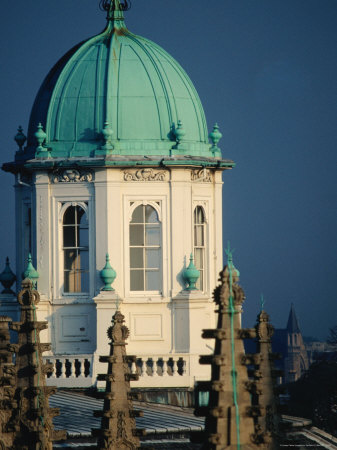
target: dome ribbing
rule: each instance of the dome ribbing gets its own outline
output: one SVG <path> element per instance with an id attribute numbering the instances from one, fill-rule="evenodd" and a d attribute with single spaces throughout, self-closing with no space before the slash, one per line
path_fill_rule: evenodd
<path id="1" fill-rule="evenodd" d="M 40 121 L 47 135 L 46 145 L 51 149 L 50 156 L 55 157 L 91 157 L 97 155 L 104 142 L 102 131 L 107 121 L 111 132 L 112 154 L 127 155 L 156 155 L 169 156 L 177 141 L 176 130 L 180 120 L 185 133 L 178 147 L 182 154 L 207 157 L 212 157 L 209 143 L 205 115 L 198 95 L 190 79 L 178 63 L 159 46 L 149 40 L 130 33 L 125 26 L 122 12 L 118 7 L 102 33 L 78 45 L 68 52 L 55 66 L 44 81 L 36 98 L 31 115 L 29 127 L 27 156 L 34 157 L 36 142 L 34 134 Z"/>

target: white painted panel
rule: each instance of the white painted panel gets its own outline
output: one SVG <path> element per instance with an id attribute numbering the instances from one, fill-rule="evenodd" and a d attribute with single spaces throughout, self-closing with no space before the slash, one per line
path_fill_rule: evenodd
<path id="1" fill-rule="evenodd" d="M 137 340 L 159 340 L 163 339 L 162 314 L 135 314 L 131 316 L 132 330 L 132 339 Z"/>
<path id="2" fill-rule="evenodd" d="M 88 335 L 89 324 L 88 321 L 88 315 L 73 315 L 61 316 L 61 335 L 63 339 L 68 340 L 72 340 L 72 338 L 76 338 L 75 341 L 79 338 L 87 337 Z"/>

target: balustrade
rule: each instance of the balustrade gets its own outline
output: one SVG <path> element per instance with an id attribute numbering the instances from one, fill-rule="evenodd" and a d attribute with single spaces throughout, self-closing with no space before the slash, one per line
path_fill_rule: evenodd
<path id="1" fill-rule="evenodd" d="M 44 358 L 46 362 L 53 364 L 54 370 L 52 374 L 48 375 L 47 384 L 56 385 L 59 387 L 88 387 L 95 383 L 92 381 L 93 355 L 79 355 L 73 356 L 73 355 L 65 356 L 48 356 Z"/>
<path id="2" fill-rule="evenodd" d="M 136 360 L 129 363 L 131 373 L 139 375 L 139 380 L 131 383 L 133 387 L 160 387 L 190 386 L 192 381 L 189 375 L 189 362 L 188 355 L 184 354 L 170 354 L 168 355 L 141 355 L 137 356 Z M 98 371 L 93 367 L 94 363 L 93 355 L 66 355 L 64 356 L 49 356 L 45 357 L 46 362 L 53 364 L 55 370 L 48 377 L 47 383 L 50 385 L 55 385 L 59 387 L 88 387 L 96 384 L 94 377 L 96 373 L 104 373 L 100 366 Z"/>

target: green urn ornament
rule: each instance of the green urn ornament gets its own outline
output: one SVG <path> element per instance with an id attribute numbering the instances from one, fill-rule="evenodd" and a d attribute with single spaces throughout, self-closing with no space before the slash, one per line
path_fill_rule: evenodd
<path id="1" fill-rule="evenodd" d="M 101 270 L 100 275 L 105 285 L 102 290 L 105 291 L 114 291 L 114 289 L 111 285 L 114 281 L 116 277 L 116 272 L 112 267 L 110 263 L 110 260 L 108 252 L 106 255 L 106 262 L 105 267 Z"/>
<path id="2" fill-rule="evenodd" d="M 194 262 L 193 255 L 191 252 L 189 266 L 185 269 L 183 273 L 183 277 L 188 286 L 184 289 L 189 291 L 193 290 L 197 290 L 196 283 L 200 275 L 200 274 L 199 270 L 195 267 Z"/>

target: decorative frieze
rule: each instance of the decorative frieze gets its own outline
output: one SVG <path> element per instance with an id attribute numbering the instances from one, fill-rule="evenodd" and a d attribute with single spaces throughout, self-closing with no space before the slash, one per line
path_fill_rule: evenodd
<path id="1" fill-rule="evenodd" d="M 204 168 L 200 169 L 193 169 L 191 172 L 191 180 L 195 182 L 211 182 L 213 181 L 212 177 L 212 173 L 211 170 Z"/>
<path id="2" fill-rule="evenodd" d="M 86 171 L 75 169 L 63 169 L 61 170 L 57 170 L 52 173 L 51 178 L 51 179 L 53 183 L 65 182 L 72 182 L 70 183 L 79 182 L 91 182 L 93 179 L 93 175 L 90 171 Z"/>
<path id="3" fill-rule="evenodd" d="M 168 172 L 163 170 L 154 170 L 151 168 L 144 168 L 144 169 L 124 171 L 124 181 L 166 181 Z"/>

